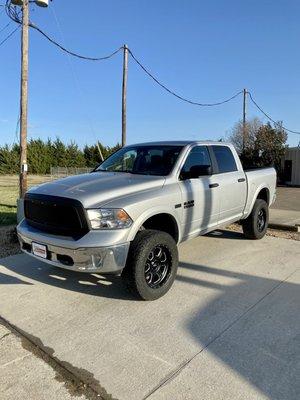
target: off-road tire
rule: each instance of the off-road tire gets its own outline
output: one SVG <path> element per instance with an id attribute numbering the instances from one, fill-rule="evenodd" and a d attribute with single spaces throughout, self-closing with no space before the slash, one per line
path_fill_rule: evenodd
<path id="1" fill-rule="evenodd" d="M 254 204 L 251 214 L 246 219 L 241 221 L 244 234 L 246 238 L 255 240 L 263 238 L 265 235 L 267 230 L 269 218 L 269 210 L 268 205 L 265 200 L 261 199 L 257 199 Z M 261 221 L 262 217 L 264 220 L 264 226 L 261 225 Z"/>
<path id="2" fill-rule="evenodd" d="M 127 287 L 134 296 L 143 300 L 154 300 L 159 298 L 166 294 L 171 287 L 175 279 L 178 266 L 178 250 L 175 240 L 167 233 L 156 230 L 143 230 L 138 232 L 130 247 L 126 265 L 122 273 L 122 277 L 124 280 Z M 168 257 L 168 264 L 167 273 L 161 283 L 161 286 L 155 287 L 150 287 L 146 277 L 146 264 L 149 265 L 149 258 L 152 251 L 157 248 L 163 248 Z"/>

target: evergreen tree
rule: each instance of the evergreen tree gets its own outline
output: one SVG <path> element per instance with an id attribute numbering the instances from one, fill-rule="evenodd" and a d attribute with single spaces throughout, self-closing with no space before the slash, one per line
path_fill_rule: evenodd
<path id="1" fill-rule="evenodd" d="M 97 145 L 85 146 L 82 151 L 74 141 L 66 145 L 62 141 L 58 136 L 53 142 L 49 137 L 46 142 L 39 138 L 37 139 L 30 139 L 28 143 L 28 159 L 29 173 L 34 174 L 49 174 L 52 167 L 88 167 L 93 168 L 100 164 L 101 160 Z M 0 174 L 14 174 L 19 173 L 20 152 L 19 145 L 15 144 L 11 146 L 7 145 L 0 146 Z M 113 152 L 120 148 L 119 144 L 113 147 L 105 146 L 99 144 L 104 160 Z"/>
<path id="2" fill-rule="evenodd" d="M 20 151 L 19 147 L 16 143 L 12 146 L 7 145 L 7 144 L 1 147 L 0 148 L 0 174 L 15 174 L 19 172 L 19 165 Z"/>

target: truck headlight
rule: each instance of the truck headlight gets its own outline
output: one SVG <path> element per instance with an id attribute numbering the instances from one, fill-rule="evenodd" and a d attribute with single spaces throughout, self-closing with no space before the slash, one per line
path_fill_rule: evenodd
<path id="1" fill-rule="evenodd" d="M 122 229 L 130 227 L 133 222 L 127 213 L 122 209 L 106 209 L 88 209 L 87 212 L 88 216 L 92 229 Z"/>

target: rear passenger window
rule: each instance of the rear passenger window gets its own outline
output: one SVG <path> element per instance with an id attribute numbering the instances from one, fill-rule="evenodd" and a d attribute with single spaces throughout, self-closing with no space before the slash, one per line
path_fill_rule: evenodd
<path id="1" fill-rule="evenodd" d="M 212 146 L 213 151 L 217 161 L 219 172 L 219 173 L 223 173 L 237 171 L 237 166 L 234 157 L 230 148 L 226 146 Z"/>

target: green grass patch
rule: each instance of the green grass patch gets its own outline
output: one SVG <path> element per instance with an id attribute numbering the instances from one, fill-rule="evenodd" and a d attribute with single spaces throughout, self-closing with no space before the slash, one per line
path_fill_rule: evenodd
<path id="1" fill-rule="evenodd" d="M 0 204 L 0 226 L 9 225 L 15 225 L 17 222 L 17 208 L 14 206 L 12 206 Z"/>

